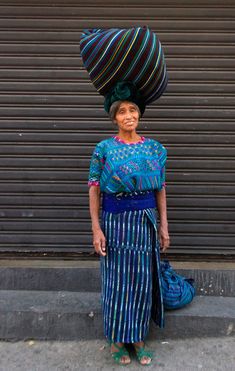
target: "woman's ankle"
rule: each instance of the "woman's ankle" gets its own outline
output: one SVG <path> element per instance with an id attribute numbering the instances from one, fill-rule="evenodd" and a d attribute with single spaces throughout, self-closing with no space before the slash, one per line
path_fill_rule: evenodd
<path id="1" fill-rule="evenodd" d="M 144 341 L 139 341 L 141 342 L 137 342 L 133 343 L 133 345 L 139 347 L 143 347 L 145 345 Z"/>
<path id="2" fill-rule="evenodd" d="M 112 342 L 111 345 L 111 347 L 117 349 L 115 346 L 120 347 L 124 347 L 124 343 L 116 342 Z"/>

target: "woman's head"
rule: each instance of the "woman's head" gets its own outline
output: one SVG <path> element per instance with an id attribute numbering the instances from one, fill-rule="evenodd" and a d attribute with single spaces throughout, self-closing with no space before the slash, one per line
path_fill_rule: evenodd
<path id="1" fill-rule="evenodd" d="M 137 106 L 139 110 L 141 117 L 144 113 L 145 109 L 145 101 L 142 95 L 133 82 L 127 81 L 119 81 L 109 90 L 105 96 L 104 107 L 106 112 L 111 115 L 111 119 L 115 115 L 112 113 L 116 111 L 116 105 L 113 106 L 114 102 L 118 105 L 120 101 L 126 101 L 131 102 Z M 111 114 L 110 113 L 112 110 Z"/>
<path id="2" fill-rule="evenodd" d="M 134 103 L 130 101 L 121 100 L 113 103 L 110 108 L 109 114 L 112 121 L 114 123 L 119 127 L 119 130 L 128 131 L 132 131 L 136 129 L 138 125 L 141 114 L 140 110 L 137 104 Z"/>

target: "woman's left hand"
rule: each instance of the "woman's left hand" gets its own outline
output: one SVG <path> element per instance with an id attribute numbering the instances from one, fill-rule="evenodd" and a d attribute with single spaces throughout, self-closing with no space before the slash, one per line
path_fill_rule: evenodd
<path id="1" fill-rule="evenodd" d="M 170 239 L 168 231 L 168 227 L 169 226 L 160 224 L 158 231 L 158 237 L 160 242 L 160 246 L 163 252 L 165 252 L 170 245 Z"/>

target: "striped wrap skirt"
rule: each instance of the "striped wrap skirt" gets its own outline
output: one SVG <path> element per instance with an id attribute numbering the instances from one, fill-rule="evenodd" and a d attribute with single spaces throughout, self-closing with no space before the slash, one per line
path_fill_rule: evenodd
<path id="1" fill-rule="evenodd" d="M 106 339 L 113 342 L 131 343 L 143 341 L 148 333 L 151 318 L 160 328 L 164 328 L 164 312 L 160 272 L 160 254 L 157 233 L 157 212 L 155 195 L 153 191 L 135 193 L 111 194 L 103 193 L 101 227 L 106 238 L 106 256 L 100 256 L 101 280 L 101 297 L 104 331 Z"/>

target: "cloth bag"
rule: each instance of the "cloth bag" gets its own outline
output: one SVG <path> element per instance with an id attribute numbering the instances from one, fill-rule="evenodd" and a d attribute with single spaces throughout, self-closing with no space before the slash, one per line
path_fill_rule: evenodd
<path id="1" fill-rule="evenodd" d="M 191 278 L 186 278 L 183 276 L 176 273 L 173 268 L 170 264 L 166 259 L 160 262 L 161 270 L 161 275 L 163 298 L 164 309 L 176 309 L 181 308 L 186 305 L 190 303 L 193 299 L 196 293 L 196 291 L 193 285 L 195 280 Z"/>
<path id="2" fill-rule="evenodd" d="M 85 67 L 95 88 L 101 95 L 106 96 L 118 82 L 125 81 L 133 83 L 140 93 L 145 105 L 149 104 L 159 98 L 166 89 L 168 78 L 163 50 L 158 35 L 147 27 L 133 27 L 128 29 L 110 28 L 112 29 L 89 29 L 83 30 L 80 42 L 80 48 L 82 60 Z"/>

